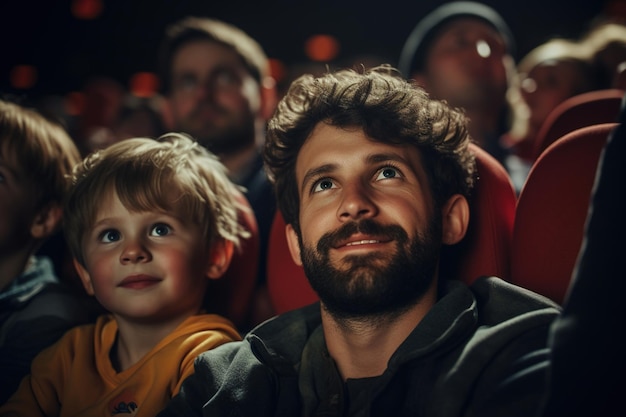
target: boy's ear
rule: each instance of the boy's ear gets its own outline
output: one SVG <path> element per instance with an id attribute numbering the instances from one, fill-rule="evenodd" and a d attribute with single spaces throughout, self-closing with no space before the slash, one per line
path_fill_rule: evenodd
<path id="1" fill-rule="evenodd" d="M 445 203 L 442 212 L 442 242 L 448 245 L 452 245 L 459 242 L 465 235 L 467 231 L 470 215 L 469 205 L 466 198 L 459 194 L 455 194 Z"/>
<path id="2" fill-rule="evenodd" d="M 30 232 L 32 237 L 36 239 L 43 239 L 52 235 L 57 229 L 61 221 L 62 215 L 62 208 L 60 203 L 56 202 L 51 202 L 40 209 L 33 219 Z"/>
<path id="3" fill-rule="evenodd" d="M 232 241 L 225 239 L 219 239 L 211 246 L 206 274 L 207 277 L 211 279 L 218 279 L 225 273 L 229 266 L 235 249 L 234 244 Z"/>
<path id="4" fill-rule="evenodd" d="M 296 232 L 293 228 L 291 224 L 287 224 L 285 230 L 286 237 L 288 246 L 293 260 L 298 266 L 302 266 L 301 254 L 301 250 L 299 241 L 298 236 Z"/>
<path id="5" fill-rule="evenodd" d="M 74 257 L 73 263 L 79 277 L 86 291 L 89 295 L 94 296 L 94 291 L 90 276 L 88 272 L 82 264 Z"/>

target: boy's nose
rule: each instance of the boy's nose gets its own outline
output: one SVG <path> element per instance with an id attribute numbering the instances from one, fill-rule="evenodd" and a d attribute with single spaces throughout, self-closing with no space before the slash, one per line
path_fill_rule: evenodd
<path id="1" fill-rule="evenodd" d="M 133 242 L 126 245 L 120 257 L 121 264 L 134 263 L 145 262 L 150 260 L 151 258 L 150 252 L 139 242 Z"/>

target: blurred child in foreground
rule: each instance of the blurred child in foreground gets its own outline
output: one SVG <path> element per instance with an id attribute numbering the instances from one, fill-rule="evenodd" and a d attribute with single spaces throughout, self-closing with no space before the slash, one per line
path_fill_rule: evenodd
<path id="1" fill-rule="evenodd" d="M 79 151 L 66 131 L 37 112 L 12 102 L 0 100 L 0 370 L 0 405 L 17 389 L 21 379 L 28 373 L 32 359 L 42 350 L 55 342 L 69 329 L 77 325 L 86 323 L 95 317 L 82 288 L 73 288 L 58 276 L 49 257 L 37 254 L 43 243 L 59 230 L 62 217 L 62 201 L 67 190 L 66 177 L 80 160 Z"/>

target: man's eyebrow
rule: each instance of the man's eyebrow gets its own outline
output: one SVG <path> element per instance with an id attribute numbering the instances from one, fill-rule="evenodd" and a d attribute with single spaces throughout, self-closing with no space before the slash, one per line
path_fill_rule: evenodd
<path id="1" fill-rule="evenodd" d="M 331 172 L 337 169 L 337 164 L 326 164 L 310 170 L 306 172 L 303 178 L 301 186 L 301 193 L 304 193 L 305 187 L 312 179 Z"/>
<path id="2" fill-rule="evenodd" d="M 369 163 L 378 163 L 388 161 L 396 161 L 404 164 L 408 164 L 406 158 L 396 153 L 375 153 L 377 154 L 372 154 L 367 157 L 366 160 Z"/>

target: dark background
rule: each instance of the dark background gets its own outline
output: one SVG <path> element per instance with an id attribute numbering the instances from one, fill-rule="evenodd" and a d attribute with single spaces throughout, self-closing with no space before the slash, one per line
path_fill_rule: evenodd
<path id="1" fill-rule="evenodd" d="M 241 27 L 260 42 L 270 57 L 280 59 L 287 65 L 307 60 L 302 49 L 305 41 L 312 34 L 325 33 L 335 36 L 341 44 L 340 60 L 352 55 L 373 54 L 385 57 L 392 64 L 396 64 L 403 42 L 419 19 L 441 2 L 429 0 L 390 0 L 368 1 L 345 0 L 308 2 L 289 1 L 185 0 L 104 0 L 101 15 L 93 20 L 77 20 L 71 13 L 72 0 L 0 0 L 0 38 L 3 46 L 0 52 L 0 93 L 15 93 L 9 81 L 9 70 L 20 63 L 37 66 L 38 79 L 34 87 L 17 93 L 29 95 L 58 94 L 80 89 L 87 77 L 94 75 L 108 75 L 127 85 L 129 76 L 138 71 L 155 71 L 158 45 L 165 27 L 179 18 L 192 14 L 216 17 Z M 484 1 L 498 10 L 509 24 L 516 38 L 518 58 L 538 44 L 552 36 L 578 36 L 607 5 L 604 0 L 534 0 L 519 2 L 503 1 Z"/>

